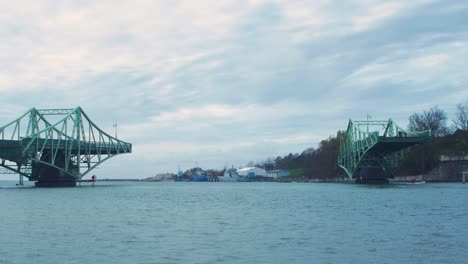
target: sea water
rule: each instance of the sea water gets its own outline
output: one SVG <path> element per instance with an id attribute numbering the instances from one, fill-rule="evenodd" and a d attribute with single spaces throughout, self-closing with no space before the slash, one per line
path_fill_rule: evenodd
<path id="1" fill-rule="evenodd" d="M 220 263 L 449 263 L 468 263 L 468 185 L 443 183 L 437 184 L 372 186 L 349 184 L 308 183 L 228 183 L 170 182 L 166 183 L 146 182 L 99 182 L 93 187 L 89 185 L 73 188 L 17 188 L 13 182 L 0 182 L 0 263 Z"/>

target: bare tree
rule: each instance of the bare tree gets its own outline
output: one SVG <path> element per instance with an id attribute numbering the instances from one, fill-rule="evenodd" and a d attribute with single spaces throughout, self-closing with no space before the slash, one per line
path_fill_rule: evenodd
<path id="1" fill-rule="evenodd" d="M 457 104 L 457 110 L 455 120 L 453 120 L 454 128 L 458 130 L 467 131 L 468 131 L 468 101 L 467 101 L 464 103 Z"/>
<path id="2" fill-rule="evenodd" d="M 422 113 L 416 113 L 412 114 L 409 118 L 409 130 L 416 131 L 421 131 L 430 130 L 432 131 L 432 135 L 436 137 L 440 137 L 448 134 L 449 130 L 447 126 L 447 116 L 445 111 L 435 106 L 426 111 Z"/>

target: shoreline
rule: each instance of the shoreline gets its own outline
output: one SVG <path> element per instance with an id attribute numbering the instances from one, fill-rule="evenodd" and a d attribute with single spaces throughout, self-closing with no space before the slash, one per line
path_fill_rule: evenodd
<path id="1" fill-rule="evenodd" d="M 263 183 L 265 182 L 288 183 L 337 183 L 352 184 L 356 181 L 348 178 L 342 179 L 300 179 L 287 179 L 268 181 L 248 181 L 251 182 L 259 182 Z M 394 179 L 390 179 L 390 183 L 405 183 L 410 182 L 411 179 L 415 178 L 419 182 L 423 181 L 427 183 L 463 183 L 462 181 L 448 180 L 425 180 L 418 177 L 395 177 Z M 95 182 L 144 182 L 148 183 L 161 182 L 175 182 L 171 180 L 165 181 L 148 181 L 144 179 L 100 179 Z"/>

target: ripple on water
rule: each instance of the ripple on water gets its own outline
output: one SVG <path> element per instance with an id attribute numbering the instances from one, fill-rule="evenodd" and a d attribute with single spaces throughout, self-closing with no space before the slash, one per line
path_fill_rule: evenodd
<path id="1" fill-rule="evenodd" d="M 300 263 L 402 263 L 409 260 L 413 263 L 463 263 L 468 257 L 464 246 L 468 243 L 468 214 L 462 197 L 466 194 L 466 188 L 448 184 L 438 189 L 431 186 L 416 188 L 371 188 L 354 185 L 330 184 L 291 184 L 285 185 L 265 183 L 228 184 L 214 183 L 206 184 L 186 183 L 121 183 L 100 188 L 80 188 L 64 190 L 12 189 L 0 189 L 0 221 L 0 263 L 112 263 Z M 92 197 L 92 203 L 86 202 L 84 197 Z M 433 195 L 434 190 L 439 191 L 444 195 Z M 22 247 L 25 252 L 17 251 Z"/>
<path id="2" fill-rule="evenodd" d="M 454 236 L 442 233 L 432 233 L 430 234 L 434 237 L 449 238 L 453 237 Z"/>

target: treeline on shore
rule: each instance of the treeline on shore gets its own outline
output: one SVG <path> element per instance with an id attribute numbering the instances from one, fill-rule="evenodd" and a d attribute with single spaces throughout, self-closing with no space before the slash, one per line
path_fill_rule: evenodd
<path id="1" fill-rule="evenodd" d="M 425 174 L 438 166 L 440 154 L 453 155 L 457 152 L 468 151 L 468 102 L 457 104 L 457 111 L 454 119 L 449 123 L 446 112 L 442 109 L 436 106 L 420 113 L 414 113 L 409 118 L 408 130 L 413 131 L 420 131 L 431 130 L 433 137 L 430 143 L 411 148 L 396 174 L 398 176 Z M 340 138 L 345 136 L 346 131 L 338 131 L 335 135 L 331 136 L 327 139 L 321 141 L 316 149 L 310 148 L 300 153 L 291 153 L 282 157 L 278 156 L 273 161 L 276 169 L 290 170 L 290 177 L 302 177 L 310 179 L 326 179 L 347 177 L 339 166 L 338 168 L 337 161 L 340 143 Z M 266 163 L 272 162 L 271 160 L 264 162 Z"/>

